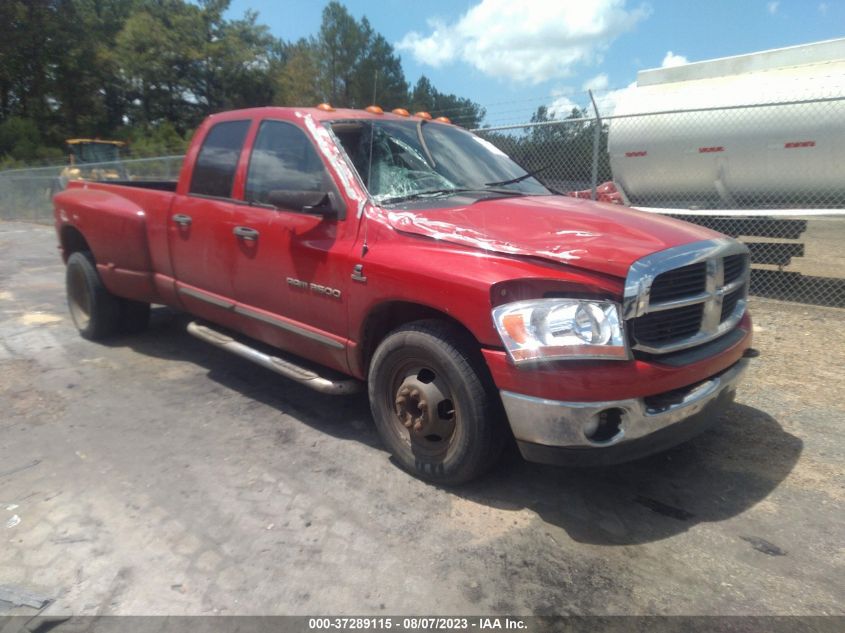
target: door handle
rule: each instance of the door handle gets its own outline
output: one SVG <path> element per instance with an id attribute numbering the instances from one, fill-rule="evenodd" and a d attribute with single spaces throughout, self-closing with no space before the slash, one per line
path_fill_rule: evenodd
<path id="1" fill-rule="evenodd" d="M 172 220 L 177 224 L 181 226 L 189 226 L 192 222 L 192 217 L 184 214 L 176 214 L 172 216 Z"/>
<path id="2" fill-rule="evenodd" d="M 233 230 L 234 235 L 239 238 L 244 240 L 253 241 L 258 240 L 259 232 L 253 228 L 241 226 L 236 226 Z"/>

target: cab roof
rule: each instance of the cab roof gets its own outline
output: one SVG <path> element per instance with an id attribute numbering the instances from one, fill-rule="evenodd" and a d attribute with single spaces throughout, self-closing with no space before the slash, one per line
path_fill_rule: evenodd
<path id="1" fill-rule="evenodd" d="M 422 118 L 412 114 L 406 116 L 398 115 L 388 111 L 378 114 L 363 109 L 337 108 L 330 111 L 315 107 L 283 107 L 272 106 L 228 111 L 210 115 L 210 117 L 219 120 L 230 120 L 242 118 L 258 118 L 279 117 L 289 119 L 295 117 L 297 113 L 311 116 L 313 120 L 325 122 L 355 119 L 368 120 L 418 120 Z M 432 118 L 429 122 L 442 122 Z"/>

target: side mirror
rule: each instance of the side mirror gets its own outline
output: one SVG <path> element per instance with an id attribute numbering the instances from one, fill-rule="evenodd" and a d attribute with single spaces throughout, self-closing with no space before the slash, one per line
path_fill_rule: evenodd
<path id="1" fill-rule="evenodd" d="M 271 190 L 268 195 L 268 203 L 276 207 L 298 211 L 308 214 L 318 215 L 326 217 L 339 217 L 341 213 L 340 205 L 338 205 L 336 195 L 332 192 L 322 192 L 291 190 Z"/>
<path id="2" fill-rule="evenodd" d="M 323 196 L 316 204 L 302 206 L 302 212 L 309 214 L 320 215 L 326 217 L 337 217 L 340 215 L 335 196 L 332 192 L 326 192 Z"/>

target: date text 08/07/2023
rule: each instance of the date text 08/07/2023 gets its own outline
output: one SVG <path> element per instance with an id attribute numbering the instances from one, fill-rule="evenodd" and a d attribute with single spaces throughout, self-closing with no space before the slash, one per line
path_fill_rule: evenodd
<path id="1" fill-rule="evenodd" d="M 500 617 L 475 617 L 471 618 L 457 617 L 411 617 L 395 618 L 387 616 L 375 617 L 326 617 L 308 618 L 308 630 L 376 630 L 380 629 L 413 630 L 443 630 L 447 631 L 458 630 L 525 630 L 527 626 L 524 620 L 518 618 Z"/>

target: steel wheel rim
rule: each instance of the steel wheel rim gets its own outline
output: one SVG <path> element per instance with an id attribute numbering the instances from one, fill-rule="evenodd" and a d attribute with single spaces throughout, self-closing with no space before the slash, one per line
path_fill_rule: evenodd
<path id="1" fill-rule="evenodd" d="M 391 411 L 390 426 L 393 433 L 419 457 L 442 460 L 456 440 L 461 427 L 456 397 L 442 371 L 432 363 L 418 358 L 412 358 L 403 362 L 392 372 L 387 404 Z M 416 427 L 421 415 L 425 418 L 421 428 Z M 420 390 L 419 394 L 412 393 L 416 389 Z M 408 426 L 410 416 L 413 425 Z"/>
<path id="2" fill-rule="evenodd" d="M 74 323 L 78 329 L 83 330 L 87 327 L 90 321 L 92 308 L 92 297 L 82 269 L 77 266 L 73 266 L 68 272 L 68 301 L 71 314 Z"/>

